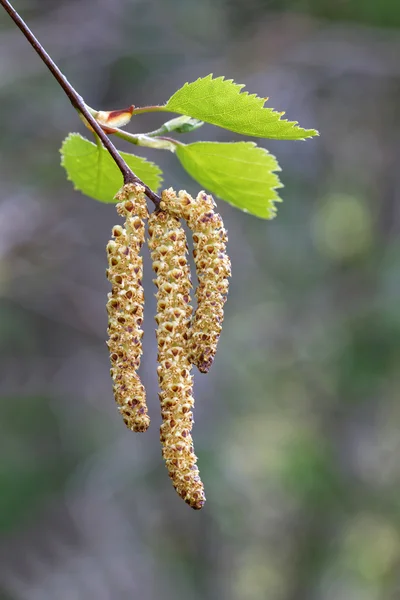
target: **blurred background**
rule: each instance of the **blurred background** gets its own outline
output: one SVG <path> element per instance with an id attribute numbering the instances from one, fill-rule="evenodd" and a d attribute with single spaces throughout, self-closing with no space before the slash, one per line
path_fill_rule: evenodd
<path id="1" fill-rule="evenodd" d="M 67 99 L 4 11 L 0 12 L 0 600 L 218 600 L 394 600 L 400 598 L 400 242 L 400 3 L 396 0 L 184 0 L 15 0 L 16 7 L 89 104 L 102 110 L 164 102 L 182 83 L 210 73 L 235 78 L 305 127 L 318 128 L 322 137 L 305 142 L 258 141 L 277 155 L 282 167 L 283 199 L 274 222 L 258 220 L 220 201 L 219 207 L 229 231 L 233 278 L 217 359 L 208 377 L 196 374 L 195 447 L 208 501 L 202 512 L 192 512 L 173 491 L 160 456 L 154 320 L 155 304 L 148 250 L 145 254 L 146 313 L 142 377 L 148 392 L 152 426 L 145 436 L 127 431 L 114 406 L 106 345 L 106 242 L 117 219 L 113 205 L 103 205 L 74 192 L 60 165 L 59 148 L 68 131 L 86 132 Z M 171 153 L 138 150 L 164 168 L 166 185 L 198 191 Z M 239 136 L 206 125 L 185 139 L 239 140 Z M 146 131 L 162 124 L 162 115 L 135 116 L 130 131 Z"/>

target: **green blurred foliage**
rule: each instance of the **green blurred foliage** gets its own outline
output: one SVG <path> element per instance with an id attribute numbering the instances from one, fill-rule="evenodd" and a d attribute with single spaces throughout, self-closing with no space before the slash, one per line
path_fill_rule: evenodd
<path id="1" fill-rule="evenodd" d="M 267 11 L 292 11 L 339 22 L 352 22 L 357 25 L 368 25 L 378 27 L 400 27 L 400 8 L 397 0 L 384 0 L 378 3 L 373 0 L 341 0 L 337 2 L 331 2 L 327 0 L 250 0 L 245 4 L 238 0 L 230 0 L 234 8 L 234 21 L 253 20 L 263 15 Z"/>
<path id="2" fill-rule="evenodd" d="M 322 137 L 309 143 L 274 142 L 265 146 L 280 159 L 284 185 L 278 218 L 268 224 L 218 201 L 228 231 L 233 274 L 223 333 L 215 363 L 208 377 L 196 375 L 195 446 L 209 501 L 200 513 L 192 513 L 173 492 L 160 457 L 153 314 L 155 309 L 149 257 L 145 252 L 146 313 L 142 377 L 147 389 L 152 425 L 144 436 L 126 432 L 113 403 L 106 342 L 105 244 L 117 219 L 112 206 L 101 205 L 73 192 L 59 164 L 58 147 L 68 131 L 83 129 L 74 111 L 6 17 L 0 13 L 0 352 L 0 587 L 9 600 L 117 600 L 129 598 L 265 600 L 397 600 L 400 596 L 400 437 L 400 243 L 399 180 L 400 96 L 398 61 L 400 42 L 400 6 L 398 2 L 248 1 L 188 2 L 84 2 L 35 2 L 18 6 L 91 106 L 102 109 L 164 101 L 185 81 L 213 72 L 241 81 L 295 116 L 304 127 L 317 126 Z M 198 192 L 171 155 L 144 151 L 142 155 L 161 164 L 167 185 Z M 132 121 L 132 132 L 161 125 L 155 116 L 143 116 L 142 124 Z M 208 138 L 231 143 L 233 135 L 204 128 Z M 202 138 L 203 130 L 187 134 L 193 142 Z"/>

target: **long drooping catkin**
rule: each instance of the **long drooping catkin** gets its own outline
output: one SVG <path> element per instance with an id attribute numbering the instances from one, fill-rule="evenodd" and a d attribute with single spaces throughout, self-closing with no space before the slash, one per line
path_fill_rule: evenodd
<path id="1" fill-rule="evenodd" d="M 168 211 L 181 218 L 185 219 L 193 233 L 194 253 L 198 283 L 196 294 L 198 305 L 194 316 L 189 334 L 189 357 L 191 362 L 196 365 L 201 372 L 207 373 L 211 366 L 215 356 L 220 335 L 224 316 L 223 308 L 228 290 L 228 278 L 231 274 L 231 264 L 226 252 L 227 233 L 220 215 L 214 212 L 215 203 L 212 197 L 200 191 L 195 201 L 186 191 L 182 191 L 177 195 L 171 188 L 163 192 L 162 197 L 161 208 Z"/>
<path id="2" fill-rule="evenodd" d="M 158 373 L 162 420 L 160 435 L 163 457 L 174 486 L 179 495 L 194 509 L 200 509 L 204 505 L 205 499 L 203 487 L 196 464 L 197 458 L 194 453 L 191 432 L 193 420 L 192 412 L 193 406 L 191 366 L 187 353 L 188 329 L 192 312 L 189 295 L 191 286 L 189 266 L 186 259 L 187 249 L 186 235 L 177 217 L 165 212 L 157 211 L 149 217 L 149 244 L 154 270 L 157 276 L 155 282 L 157 289 L 157 311 Z"/>
<path id="3" fill-rule="evenodd" d="M 125 220 L 125 227 L 115 226 L 112 232 L 113 239 L 108 242 L 107 247 L 108 265 L 107 276 L 112 285 L 107 304 L 110 360 L 112 365 L 111 372 L 115 401 L 127 427 L 134 431 L 146 431 L 150 422 L 147 412 L 145 390 L 137 373 L 142 352 L 142 345 L 141 341 L 143 334 L 141 327 L 143 319 L 144 294 L 142 284 L 143 262 L 139 254 L 145 238 L 145 229 L 144 220 L 148 215 L 143 186 L 126 184 L 115 197 L 119 200 L 117 211 Z"/>

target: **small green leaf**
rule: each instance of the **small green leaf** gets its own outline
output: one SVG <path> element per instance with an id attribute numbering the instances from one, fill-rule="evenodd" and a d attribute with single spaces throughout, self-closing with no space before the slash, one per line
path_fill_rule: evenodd
<path id="1" fill-rule="evenodd" d="M 265 219 L 272 219 L 276 213 L 275 202 L 281 201 L 275 189 L 283 186 L 274 171 L 281 170 L 275 157 L 252 142 L 223 143 L 209 142 L 198 142 L 193 144 L 177 146 L 176 154 L 187 172 L 204 187 L 216 195 L 244 211 Z"/>
<path id="2" fill-rule="evenodd" d="M 108 203 L 115 203 L 114 196 L 123 184 L 123 178 L 118 168 L 106 149 L 93 143 L 76 133 L 72 133 L 64 140 L 60 151 L 62 156 L 61 164 L 67 171 L 68 179 L 72 181 L 75 188 L 91 198 Z M 158 189 L 162 181 L 162 172 L 157 165 L 145 159 L 129 153 L 121 152 L 121 155 L 135 174 L 154 191 Z"/>
<path id="3" fill-rule="evenodd" d="M 170 120 L 163 124 L 162 128 L 167 132 L 188 133 L 196 130 L 201 127 L 204 123 L 196 119 L 186 116 L 181 116 Z"/>
<path id="4" fill-rule="evenodd" d="M 317 131 L 313 129 L 303 129 L 295 122 L 291 122 L 281 118 L 284 113 L 277 112 L 270 108 L 264 108 L 265 99 L 261 98 L 256 95 L 241 91 L 244 86 L 222 77 L 214 78 L 211 74 L 192 83 L 187 83 L 170 98 L 164 107 L 165 110 L 187 115 L 240 134 L 252 136 L 279 139 L 303 139 L 317 135 Z"/>

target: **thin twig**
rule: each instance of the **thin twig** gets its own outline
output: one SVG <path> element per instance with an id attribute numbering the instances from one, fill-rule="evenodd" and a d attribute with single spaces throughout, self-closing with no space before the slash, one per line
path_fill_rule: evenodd
<path id="1" fill-rule="evenodd" d="M 87 108 L 83 99 L 72 86 L 56 64 L 45 50 L 24 21 L 13 7 L 8 0 L 0 0 L 1 4 L 34 49 L 51 72 L 70 100 L 72 104 L 84 117 L 99 137 L 117 165 L 123 175 L 124 183 L 138 183 L 143 186 L 148 197 L 158 207 L 160 200 L 159 196 L 155 193 L 136 176 L 123 159 L 116 148 Z"/>

